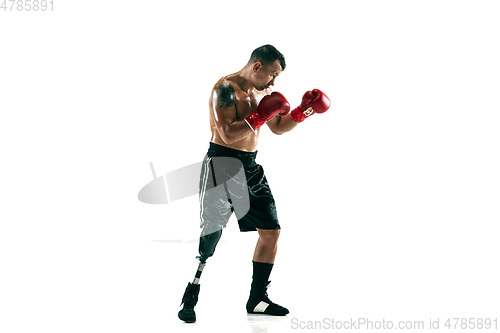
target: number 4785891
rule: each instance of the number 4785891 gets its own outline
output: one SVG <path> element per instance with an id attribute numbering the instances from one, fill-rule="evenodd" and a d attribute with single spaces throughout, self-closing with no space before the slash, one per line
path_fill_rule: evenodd
<path id="1" fill-rule="evenodd" d="M 48 0 L 50 1 L 44 0 L 1 0 L 0 10 L 7 11 L 53 11 L 53 0 Z"/>

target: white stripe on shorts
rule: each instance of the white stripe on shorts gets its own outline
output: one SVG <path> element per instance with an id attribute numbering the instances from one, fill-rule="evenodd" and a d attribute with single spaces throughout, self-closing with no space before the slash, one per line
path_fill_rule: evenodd
<path id="1" fill-rule="evenodd" d="M 207 184 L 208 177 L 210 173 L 210 164 L 211 158 L 208 158 L 206 164 L 204 165 L 205 169 L 204 171 L 202 185 L 200 191 L 199 199 L 201 207 L 200 212 L 200 218 L 202 223 L 205 222 L 203 218 L 204 206 L 204 200 Z"/>

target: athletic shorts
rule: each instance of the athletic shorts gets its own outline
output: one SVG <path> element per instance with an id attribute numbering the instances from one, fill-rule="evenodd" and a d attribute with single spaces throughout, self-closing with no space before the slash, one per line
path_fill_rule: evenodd
<path id="1" fill-rule="evenodd" d="M 225 147 L 211 142 L 207 153 L 204 159 L 200 175 L 200 189 L 199 193 L 200 203 L 200 227 L 213 229 L 215 227 L 224 228 L 232 214 L 234 212 L 239 224 L 240 231 L 253 231 L 257 229 L 275 230 L 280 228 L 277 215 L 275 201 L 261 165 L 255 162 L 257 152 L 245 152 Z"/>

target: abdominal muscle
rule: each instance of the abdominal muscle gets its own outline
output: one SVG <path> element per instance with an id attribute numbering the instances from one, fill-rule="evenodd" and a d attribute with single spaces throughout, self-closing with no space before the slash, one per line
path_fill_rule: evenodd
<path id="1" fill-rule="evenodd" d="M 211 138 L 211 142 L 229 148 L 247 152 L 253 152 L 257 150 L 258 138 L 260 130 L 261 129 L 257 129 L 254 133 L 251 133 L 246 137 L 230 145 L 226 144 L 222 139 L 215 125 L 215 121 L 213 119 L 213 115 L 210 111 L 210 124 L 212 136 Z"/>

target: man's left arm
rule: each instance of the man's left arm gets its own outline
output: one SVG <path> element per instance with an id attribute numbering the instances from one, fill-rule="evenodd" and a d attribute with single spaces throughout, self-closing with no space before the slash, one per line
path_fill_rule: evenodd
<path id="1" fill-rule="evenodd" d="M 291 130 L 299 124 L 293 120 L 290 113 L 285 116 L 277 116 L 267 122 L 267 124 L 271 131 L 275 134 L 280 135 L 285 133 Z"/>
<path id="2" fill-rule="evenodd" d="M 314 114 L 326 112 L 329 108 L 331 103 L 328 97 L 321 91 L 317 89 L 313 89 L 312 91 L 307 91 L 302 98 L 302 102 L 300 105 L 285 116 L 277 116 L 267 122 L 268 126 L 274 134 L 280 135 L 289 131 L 296 127 L 298 123 L 300 123 Z"/>

